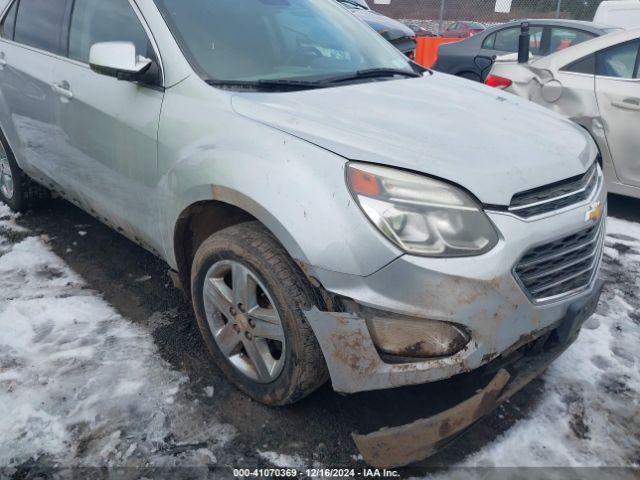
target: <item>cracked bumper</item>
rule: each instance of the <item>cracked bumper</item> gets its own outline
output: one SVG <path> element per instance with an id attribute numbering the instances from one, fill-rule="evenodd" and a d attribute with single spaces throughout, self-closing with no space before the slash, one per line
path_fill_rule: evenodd
<path id="1" fill-rule="evenodd" d="M 324 271 L 319 277 L 325 288 L 332 293 L 353 300 L 356 304 L 385 312 L 391 317 L 395 315 L 452 323 L 464 327 L 472 338 L 465 348 L 451 356 L 432 359 L 417 359 L 402 363 L 387 363 L 379 354 L 362 313 L 331 313 L 314 310 L 306 312 L 307 318 L 322 348 L 335 390 L 345 393 L 391 388 L 437 381 L 474 370 L 535 340 L 555 326 L 567 315 L 572 304 L 591 297 L 596 287 L 595 279 L 589 288 L 568 298 L 546 304 L 536 304 L 527 295 L 514 276 L 513 268 L 528 251 L 535 247 L 576 233 L 589 227 L 585 220 L 594 200 L 606 205 L 606 193 L 601 187 L 588 201 L 572 209 L 536 221 L 527 221 L 501 212 L 487 212 L 501 234 L 499 245 L 488 253 L 479 257 L 438 259 L 402 256 L 367 278 Z"/>

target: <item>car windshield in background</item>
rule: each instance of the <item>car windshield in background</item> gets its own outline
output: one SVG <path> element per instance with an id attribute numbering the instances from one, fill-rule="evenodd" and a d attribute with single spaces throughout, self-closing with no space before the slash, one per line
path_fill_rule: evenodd
<path id="1" fill-rule="evenodd" d="M 302 87 L 303 81 L 318 82 L 338 77 L 347 78 L 349 73 L 357 76 L 358 72 L 368 72 L 363 77 L 372 78 L 372 71 L 380 71 L 383 77 L 394 71 L 409 76 L 416 75 L 408 59 L 379 35 L 336 2 L 318 0 L 156 0 L 174 34 L 194 66 L 205 79 L 217 83 L 262 83 L 283 81 L 296 82 Z"/>

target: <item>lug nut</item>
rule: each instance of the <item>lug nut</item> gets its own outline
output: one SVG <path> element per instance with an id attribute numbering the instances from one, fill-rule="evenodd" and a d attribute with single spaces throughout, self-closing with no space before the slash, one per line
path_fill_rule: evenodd
<path id="1" fill-rule="evenodd" d="M 233 328 L 236 333 L 240 333 L 240 328 L 236 323 L 235 325 L 234 323 Z"/>
<path id="2" fill-rule="evenodd" d="M 240 312 L 243 312 L 243 314 L 245 310 L 244 309 L 244 305 L 241 303 L 238 304 L 238 310 L 239 308 Z"/>
<path id="3" fill-rule="evenodd" d="M 249 332 L 245 332 L 245 336 L 248 340 L 252 340 L 252 334 Z"/>
<path id="4" fill-rule="evenodd" d="M 235 316 L 237 312 L 235 308 L 232 306 L 230 309 L 230 314 L 233 316 Z"/>
<path id="5" fill-rule="evenodd" d="M 256 323 L 254 319 L 249 319 L 248 322 L 251 328 L 255 328 L 256 327 Z"/>

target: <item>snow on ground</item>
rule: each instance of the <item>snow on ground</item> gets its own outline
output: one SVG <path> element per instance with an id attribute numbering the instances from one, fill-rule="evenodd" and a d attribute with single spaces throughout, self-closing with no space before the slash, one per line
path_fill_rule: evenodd
<path id="1" fill-rule="evenodd" d="M 575 344 L 549 367 L 545 375 L 544 395 L 534 411 L 507 431 L 503 436 L 460 463 L 461 467 L 526 466 L 545 467 L 560 466 L 640 466 L 640 340 L 640 225 L 610 217 L 603 270 L 603 277 L 608 281 L 598 313 L 587 322 Z M 456 473 L 466 478 L 475 471 L 463 470 Z"/>
<path id="2" fill-rule="evenodd" d="M 86 288 L 82 280 L 49 250 L 43 238 L 32 236 L 14 224 L 15 217 L 0 203 L 0 433 L 0 466 L 11 466 L 37 459 L 41 465 L 58 463 L 68 466 L 202 466 L 215 464 L 215 452 L 234 436 L 233 429 L 210 418 L 203 418 L 191 400 L 185 399 L 181 387 L 187 380 L 161 359 L 153 343 L 150 332 L 125 320 L 96 293 Z"/>

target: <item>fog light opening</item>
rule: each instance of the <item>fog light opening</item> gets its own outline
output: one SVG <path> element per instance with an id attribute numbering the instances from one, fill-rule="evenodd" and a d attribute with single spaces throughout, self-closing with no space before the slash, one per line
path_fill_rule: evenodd
<path id="1" fill-rule="evenodd" d="M 451 356 L 457 353 L 467 345 L 470 339 L 463 329 L 451 323 L 431 320 L 395 318 L 384 318 L 374 317 L 367 322 L 374 343 L 380 352 L 385 354 L 403 357 L 416 358 L 434 358 Z"/>

